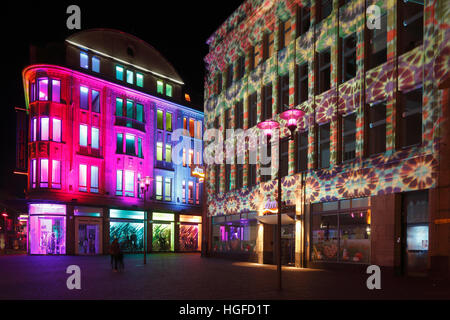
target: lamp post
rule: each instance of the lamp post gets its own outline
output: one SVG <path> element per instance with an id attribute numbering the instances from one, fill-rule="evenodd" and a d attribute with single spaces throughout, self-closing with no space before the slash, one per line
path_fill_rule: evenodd
<path id="1" fill-rule="evenodd" d="M 305 112 L 301 110 L 297 109 L 289 109 L 280 114 L 280 118 L 287 121 L 287 126 L 290 131 L 290 135 L 283 138 L 279 138 L 278 149 L 278 161 L 279 163 L 277 177 L 278 182 L 277 193 L 277 204 L 278 208 L 277 221 L 277 276 L 278 290 L 282 290 L 282 279 L 281 256 L 281 214 L 282 208 L 281 201 L 282 197 L 281 192 L 282 191 L 281 184 L 280 164 L 281 158 L 281 143 L 287 141 L 294 139 L 294 134 L 298 124 L 298 120 L 304 116 Z M 272 120 L 267 120 L 262 122 L 258 123 L 258 128 L 262 130 L 266 137 L 270 140 L 275 130 L 280 128 L 280 124 L 276 121 Z"/>
<path id="2" fill-rule="evenodd" d="M 146 214 L 146 192 L 148 192 L 151 182 L 152 178 L 148 176 L 147 176 L 143 179 L 139 180 L 139 185 L 143 196 L 144 204 L 144 218 L 143 239 L 143 248 L 144 266 L 146 263 L 146 245 L 147 241 L 146 234 L 147 223 Z"/>

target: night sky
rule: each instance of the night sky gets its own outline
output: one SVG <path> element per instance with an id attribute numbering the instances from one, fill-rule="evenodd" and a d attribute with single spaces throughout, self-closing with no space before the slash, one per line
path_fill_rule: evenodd
<path id="1" fill-rule="evenodd" d="M 93 28 L 113 28 L 132 34 L 146 41 L 156 49 L 173 65 L 185 82 L 185 90 L 191 94 L 193 101 L 199 101 L 198 105 L 202 110 L 205 67 L 203 59 L 208 52 L 207 39 L 238 7 L 244 1 L 228 0 L 222 1 L 216 0 L 162 1 L 105 1 L 73 2 L 59 1 L 51 2 L 35 1 L 31 2 L 11 1 L 2 4 L 1 16 L 2 32 L 2 81 L 4 81 L 1 100 L 2 113 L 0 117 L 2 153 L 0 157 L 0 197 L 21 196 L 25 187 L 25 178 L 12 173 L 15 167 L 15 116 L 14 107 L 24 107 L 25 104 L 21 76 L 21 72 L 29 63 L 29 44 L 44 45 L 51 42 L 63 42 L 66 37 L 79 31 L 66 29 L 66 21 L 69 15 L 65 11 L 70 4 L 79 4 L 81 11 L 81 30 Z"/>

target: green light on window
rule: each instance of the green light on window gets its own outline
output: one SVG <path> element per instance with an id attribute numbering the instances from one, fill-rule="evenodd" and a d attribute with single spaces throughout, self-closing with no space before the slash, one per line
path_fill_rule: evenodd
<path id="1" fill-rule="evenodd" d="M 143 74 L 137 73 L 136 74 L 136 85 L 140 87 L 143 87 L 144 78 Z"/>
<path id="2" fill-rule="evenodd" d="M 132 84 L 133 84 L 134 80 L 134 75 L 133 71 L 127 70 L 127 83 Z"/>
<path id="3" fill-rule="evenodd" d="M 153 212 L 153 220 L 162 221 L 174 221 L 174 214 L 166 213 Z M 161 176 L 161 180 L 162 182 L 162 178 Z M 158 178 L 160 178 L 159 176 Z"/>
<path id="4" fill-rule="evenodd" d="M 165 161 L 169 163 L 172 162 L 172 149 L 171 145 L 167 144 L 166 145 L 166 154 Z"/>
<path id="5" fill-rule="evenodd" d="M 166 112 L 166 131 L 172 131 L 172 114 L 168 112 Z"/>
<path id="6" fill-rule="evenodd" d="M 168 84 L 166 84 L 166 95 L 170 97 L 172 97 L 172 86 Z"/>
<path id="7" fill-rule="evenodd" d="M 123 116 L 123 99 L 119 98 L 116 98 L 116 116 Z"/>
<path id="8" fill-rule="evenodd" d="M 116 79 L 119 80 L 123 81 L 124 72 L 124 68 L 120 66 L 116 66 Z"/>
<path id="9" fill-rule="evenodd" d="M 163 111 L 161 110 L 157 110 L 157 129 L 163 130 L 164 129 L 163 126 Z"/>
<path id="10" fill-rule="evenodd" d="M 162 161 L 163 159 L 163 146 L 162 142 L 157 142 L 157 161 Z"/>
<path id="11" fill-rule="evenodd" d="M 157 83 L 157 93 L 159 94 L 163 94 L 164 92 L 164 83 L 162 81 L 158 80 Z"/>
<path id="12" fill-rule="evenodd" d="M 143 122 L 143 105 L 138 103 L 136 103 L 136 120 L 142 122 Z"/>

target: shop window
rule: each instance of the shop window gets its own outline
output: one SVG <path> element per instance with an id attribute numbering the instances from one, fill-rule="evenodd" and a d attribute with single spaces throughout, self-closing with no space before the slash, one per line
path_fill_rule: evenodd
<path id="1" fill-rule="evenodd" d="M 264 52 L 263 57 L 264 61 L 265 61 L 273 55 L 274 47 L 274 33 L 272 32 L 270 33 L 266 33 L 264 36 Z"/>
<path id="2" fill-rule="evenodd" d="M 143 122 L 144 120 L 144 115 L 143 106 L 142 104 L 136 103 L 136 120 L 140 122 Z"/>
<path id="3" fill-rule="evenodd" d="M 136 216 L 135 221 L 122 221 L 112 220 L 110 223 L 110 239 L 118 239 L 120 248 L 122 252 L 130 252 L 134 253 L 143 251 L 143 238 L 144 230 L 143 215 L 139 214 L 139 215 L 134 211 L 130 211 L 123 215 L 124 217 L 129 218 L 131 215 Z"/>
<path id="4" fill-rule="evenodd" d="M 186 203 L 186 182 L 184 179 L 182 182 L 182 203 Z"/>
<path id="5" fill-rule="evenodd" d="M 122 117 L 123 115 L 123 99 L 119 98 L 116 98 L 116 116 Z"/>
<path id="6" fill-rule="evenodd" d="M 172 113 L 168 112 L 166 112 L 166 131 L 172 131 Z"/>
<path id="7" fill-rule="evenodd" d="M 330 89 L 331 81 L 331 67 L 330 52 L 329 48 L 317 54 L 317 60 L 318 64 L 317 69 L 318 74 L 316 79 L 316 95 L 324 92 Z"/>
<path id="8" fill-rule="evenodd" d="M 94 127 L 92 127 L 91 130 L 91 147 L 94 149 L 99 149 L 99 129 Z"/>
<path id="9" fill-rule="evenodd" d="M 245 75 L 245 57 L 243 54 L 241 57 L 240 55 L 237 61 L 237 72 L 236 79 L 239 80 Z"/>
<path id="10" fill-rule="evenodd" d="M 135 140 L 135 136 L 130 134 L 126 134 L 125 136 L 126 144 L 126 153 L 127 155 L 136 156 Z"/>
<path id="11" fill-rule="evenodd" d="M 380 29 L 376 29 L 368 30 L 369 38 L 367 59 L 369 62 L 369 69 L 374 68 L 386 62 L 387 60 L 387 12 L 380 16 Z"/>
<path id="12" fill-rule="evenodd" d="M 161 142 L 157 142 L 156 147 L 157 162 L 158 161 L 162 161 L 163 159 L 163 143 Z"/>
<path id="13" fill-rule="evenodd" d="M 308 160 L 308 131 L 304 131 L 302 132 L 297 132 L 296 138 L 296 146 L 297 153 L 296 162 L 296 172 L 303 172 L 307 170 Z"/>
<path id="14" fill-rule="evenodd" d="M 80 143 L 79 141 L 81 147 L 87 147 L 88 139 L 88 126 L 84 124 L 80 124 L 80 138 L 79 136 L 80 141 Z"/>
<path id="15" fill-rule="evenodd" d="M 144 78 L 143 74 L 136 72 L 136 85 L 139 87 L 143 87 L 144 82 Z"/>
<path id="16" fill-rule="evenodd" d="M 235 120 L 235 129 L 243 129 L 244 117 L 243 107 L 243 103 L 242 100 L 240 101 L 238 101 L 236 105 Z"/>
<path id="17" fill-rule="evenodd" d="M 122 196 L 123 194 L 123 171 L 121 170 L 117 170 L 116 175 L 116 195 L 118 196 Z"/>
<path id="18" fill-rule="evenodd" d="M 300 104 L 308 100 L 308 63 L 306 62 L 304 63 L 303 63 L 297 67 L 297 91 L 296 89 L 297 97 L 297 104 Z"/>
<path id="19" fill-rule="evenodd" d="M 231 190 L 231 164 L 225 164 L 225 192 L 227 192 Z"/>
<path id="20" fill-rule="evenodd" d="M 38 81 L 38 95 L 39 101 L 48 101 L 48 79 L 46 78 L 39 78 Z"/>
<path id="21" fill-rule="evenodd" d="M 49 139 L 49 118 L 47 117 L 44 117 L 40 118 L 40 133 L 41 141 L 48 141 Z"/>
<path id="22" fill-rule="evenodd" d="M 90 188 L 90 192 L 94 193 L 98 193 L 99 191 L 99 170 L 98 166 L 91 166 L 91 174 L 90 181 L 91 179 Z"/>
<path id="23" fill-rule="evenodd" d="M 65 206 L 61 206 L 53 204 L 30 204 L 29 233 L 29 250 L 31 254 L 47 255 L 45 254 L 57 255 L 66 253 L 66 237 Z M 43 207 L 38 209 L 39 213 L 32 213 L 37 205 Z M 52 212 L 52 215 L 46 215 L 45 211 Z M 56 210 L 61 208 L 61 211 Z"/>
<path id="24" fill-rule="evenodd" d="M 60 103 L 61 93 L 61 84 L 60 80 L 57 80 L 53 79 L 52 82 L 52 102 Z"/>
<path id="25" fill-rule="evenodd" d="M 162 95 L 163 93 L 164 95 L 164 85 L 163 81 L 159 80 L 157 82 L 157 93 Z"/>
<path id="26" fill-rule="evenodd" d="M 279 104 L 278 109 L 280 113 L 288 109 L 289 109 L 289 73 L 279 77 Z"/>
<path id="27" fill-rule="evenodd" d="M 81 86 L 80 89 L 80 108 L 85 110 L 89 110 L 89 103 L 88 105 L 89 97 L 89 89 L 86 87 Z"/>
<path id="28" fill-rule="evenodd" d="M 89 59 L 88 54 L 84 52 L 80 52 L 80 67 L 86 69 L 90 68 L 89 67 Z"/>
<path id="29" fill-rule="evenodd" d="M 407 147 L 421 144 L 422 142 L 422 88 L 419 88 L 400 95 L 401 101 L 399 105 L 400 113 L 399 115 L 400 119 L 400 147 Z"/>
<path id="30" fill-rule="evenodd" d="M 248 124 L 248 128 L 252 128 L 252 127 L 256 126 L 257 122 L 257 93 L 255 92 L 249 96 L 249 110 L 248 115 L 249 113 Z"/>
<path id="31" fill-rule="evenodd" d="M 158 109 L 157 112 L 157 129 L 162 130 L 164 130 L 163 121 L 163 111 Z"/>
<path id="32" fill-rule="evenodd" d="M 398 55 L 401 55 L 419 46 L 423 43 L 423 34 L 424 22 L 423 18 L 424 4 L 417 1 L 398 1 L 398 18 L 399 22 L 398 39 Z"/>
<path id="33" fill-rule="evenodd" d="M 297 14 L 297 36 L 300 36 L 304 34 L 309 31 L 310 25 L 310 7 L 305 5 L 301 6 L 299 4 Z"/>
<path id="34" fill-rule="evenodd" d="M 164 196 L 164 200 L 167 201 L 171 201 L 172 199 L 171 194 L 172 196 L 172 179 L 167 177 L 165 179 Z"/>
<path id="35" fill-rule="evenodd" d="M 134 72 L 130 70 L 126 70 L 126 82 L 130 84 L 133 84 L 134 82 Z"/>
<path id="36" fill-rule="evenodd" d="M 223 254 L 231 254 L 235 253 L 249 256 L 255 253 L 256 248 L 257 228 L 257 222 L 254 217 L 250 218 L 250 212 L 247 219 L 247 214 L 243 215 L 235 215 L 227 216 L 227 220 L 225 222 L 225 217 L 213 217 L 212 222 L 212 252 Z"/>
<path id="37" fill-rule="evenodd" d="M 100 59 L 96 57 L 92 57 L 92 71 L 95 71 L 93 72 L 99 73 L 100 71 Z"/>
<path id="38" fill-rule="evenodd" d="M 126 170 L 125 171 L 125 188 L 124 193 L 125 191 L 125 196 L 130 197 L 134 197 L 134 189 L 135 185 L 134 180 L 134 171 Z"/>
<path id="39" fill-rule="evenodd" d="M 282 22 L 280 26 L 280 44 L 279 48 L 280 50 L 285 48 L 286 47 L 287 47 L 291 40 L 291 20 L 287 20 L 287 21 Z"/>
<path id="40" fill-rule="evenodd" d="M 220 193 L 220 170 L 221 166 L 218 164 L 216 164 L 215 167 L 215 193 L 218 194 Z"/>
<path id="41" fill-rule="evenodd" d="M 174 251 L 174 222 L 157 223 L 155 220 L 152 227 L 152 252 L 161 252 Z M 156 221 L 154 212 L 153 217 Z"/>
<path id="42" fill-rule="evenodd" d="M 265 86 L 264 86 L 262 91 L 263 95 L 263 108 L 262 112 L 263 112 L 261 121 L 269 119 L 273 118 L 272 117 L 272 85 L 270 84 Z"/>
<path id="43" fill-rule="evenodd" d="M 100 94 L 98 91 L 94 90 L 92 90 L 91 93 L 91 97 L 92 99 L 91 104 L 92 112 L 99 113 L 100 113 Z"/>
<path id="44" fill-rule="evenodd" d="M 155 193 L 156 191 L 155 197 L 156 195 L 156 200 L 162 200 L 163 188 L 163 184 L 162 186 L 163 180 L 162 176 L 156 176 L 156 184 Z"/>
<path id="45" fill-rule="evenodd" d="M 87 165 L 83 164 L 80 164 L 79 167 L 79 191 L 83 192 L 87 192 Z"/>
<path id="46" fill-rule="evenodd" d="M 192 204 L 194 201 L 194 185 L 193 181 L 189 181 L 188 184 L 188 202 Z"/>
<path id="47" fill-rule="evenodd" d="M 121 66 L 117 65 L 116 68 L 116 79 L 122 81 L 123 81 L 124 72 L 124 68 Z"/>
<path id="48" fill-rule="evenodd" d="M 59 160 L 52 160 L 52 188 L 57 189 L 61 189 L 61 161 Z"/>
<path id="49" fill-rule="evenodd" d="M 333 9 L 333 1 L 331 0 L 320 0 L 316 2 L 316 24 L 318 24 L 319 23 L 330 15 Z"/>
<path id="50" fill-rule="evenodd" d="M 342 65 L 341 69 L 342 73 L 341 78 L 341 83 L 342 83 L 354 78 L 356 75 L 357 68 L 356 63 L 356 46 L 357 42 L 356 33 L 353 34 L 341 39 L 342 46 L 341 47 L 341 54 L 342 60 L 341 65 Z"/>
<path id="51" fill-rule="evenodd" d="M 312 261 L 333 261 L 337 262 L 338 252 L 338 221 L 337 214 L 313 214 L 312 225 L 313 240 L 313 244 Z"/>
<path id="52" fill-rule="evenodd" d="M 123 154 L 123 133 L 117 133 L 116 146 L 116 154 Z"/>
<path id="53" fill-rule="evenodd" d="M 346 161 L 354 159 L 356 155 L 356 113 L 352 113 L 347 115 L 342 118 L 342 161 Z"/>
<path id="54" fill-rule="evenodd" d="M 381 103 L 371 104 L 368 109 L 368 154 L 369 156 L 385 152 L 386 148 L 386 102 L 379 102 Z"/>
<path id="55" fill-rule="evenodd" d="M 281 142 L 281 157 L 279 160 L 279 164 L 280 176 L 283 177 L 287 176 L 289 173 L 289 141 L 285 141 Z"/>
<path id="56" fill-rule="evenodd" d="M 172 97 L 173 93 L 173 89 L 172 85 L 166 84 L 166 96 L 171 97 Z"/>
<path id="57" fill-rule="evenodd" d="M 318 169 L 324 168 L 328 168 L 330 165 L 330 123 L 326 123 L 328 124 L 323 124 L 319 126 L 318 131 Z"/>

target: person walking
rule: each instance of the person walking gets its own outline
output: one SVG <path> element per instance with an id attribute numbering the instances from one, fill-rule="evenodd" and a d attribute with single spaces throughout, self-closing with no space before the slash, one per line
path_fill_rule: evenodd
<path id="1" fill-rule="evenodd" d="M 112 241 L 110 249 L 111 259 L 111 264 L 114 270 L 114 272 L 117 272 L 118 256 L 120 252 L 120 246 L 117 238 L 115 238 L 113 242 Z M 114 267 L 113 264 L 113 260 L 114 262 Z"/>

